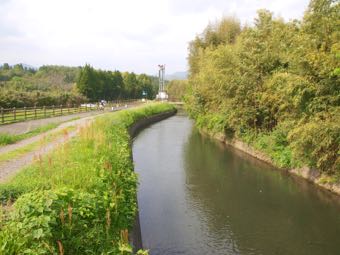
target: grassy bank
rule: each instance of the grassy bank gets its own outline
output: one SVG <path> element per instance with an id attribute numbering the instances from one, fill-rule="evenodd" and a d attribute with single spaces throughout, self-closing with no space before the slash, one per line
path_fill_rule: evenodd
<path id="1" fill-rule="evenodd" d="M 97 117 L 93 123 L 81 129 L 78 137 L 65 144 L 46 157 L 39 158 L 37 162 L 20 173 L 9 182 L 0 186 L 0 195 L 3 203 L 12 200 L 16 200 L 9 212 L 2 214 L 0 238 L 0 254 L 131 254 L 131 249 L 127 241 L 127 233 L 133 221 L 137 209 L 136 202 L 137 177 L 133 170 L 131 158 L 130 138 L 127 131 L 128 127 L 142 118 L 173 109 L 173 106 L 166 104 L 155 104 L 137 109 L 108 114 Z"/>

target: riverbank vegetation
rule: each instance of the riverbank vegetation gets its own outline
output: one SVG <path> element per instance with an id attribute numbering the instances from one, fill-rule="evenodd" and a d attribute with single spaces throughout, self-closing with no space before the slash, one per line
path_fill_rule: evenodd
<path id="1" fill-rule="evenodd" d="M 339 155 L 340 133 L 340 46 L 339 19 L 340 5 L 338 1 L 328 0 L 312 0 L 302 20 L 294 20 L 287 22 L 280 18 L 276 18 L 269 11 L 259 10 L 253 26 L 242 26 L 237 18 L 225 18 L 214 24 L 210 24 L 201 35 L 197 36 L 190 44 L 189 55 L 190 76 L 189 81 L 190 87 L 185 99 L 188 112 L 196 121 L 198 126 L 214 132 L 224 133 L 227 137 L 241 139 L 269 155 L 277 166 L 286 168 L 299 167 L 305 165 L 315 168 L 337 180 L 340 176 L 340 159 Z"/>
<path id="2" fill-rule="evenodd" d="M 136 196 L 137 178 L 134 172 L 131 156 L 130 140 L 128 129 L 132 124 L 141 119 L 159 113 L 173 110 L 173 106 L 166 104 L 155 104 L 135 109 L 107 114 L 97 117 L 93 123 L 79 129 L 79 135 L 50 154 L 43 157 L 38 157 L 34 164 L 21 172 L 7 183 L 0 185 L 0 195 L 3 207 L 0 225 L 0 254 L 131 254 L 132 250 L 128 243 L 128 230 L 132 226 L 137 208 L 136 203 Z"/>
<path id="3" fill-rule="evenodd" d="M 5 63 L 0 68 L 0 107 L 6 108 L 11 107 L 21 107 L 63 105 L 71 105 L 78 104 L 89 101 L 94 102 L 101 100 L 134 99 L 143 97 L 143 90 L 148 98 L 153 98 L 157 91 L 157 78 L 143 74 L 138 75 L 133 73 L 115 71 L 113 72 L 109 71 L 97 70 L 88 65 L 81 67 L 51 66 L 43 66 L 38 69 L 24 67 L 21 63 L 12 67 Z"/>

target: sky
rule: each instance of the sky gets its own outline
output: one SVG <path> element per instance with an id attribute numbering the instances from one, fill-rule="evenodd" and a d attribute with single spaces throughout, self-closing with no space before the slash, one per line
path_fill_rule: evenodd
<path id="1" fill-rule="evenodd" d="M 0 63 L 23 63 L 38 67 L 42 65 L 55 65 L 81 66 L 88 63 L 97 68 L 108 70 L 133 71 L 137 73 L 157 74 L 158 64 L 165 64 L 167 74 L 187 70 L 187 52 L 188 44 L 194 37 L 202 32 L 209 22 L 215 22 L 224 16 L 237 16 L 243 24 L 252 24 L 258 9 L 267 9 L 271 11 L 278 17 L 282 17 L 287 21 L 293 19 L 301 19 L 310 0 L 185 0 L 40 0 L 0 0 Z"/>

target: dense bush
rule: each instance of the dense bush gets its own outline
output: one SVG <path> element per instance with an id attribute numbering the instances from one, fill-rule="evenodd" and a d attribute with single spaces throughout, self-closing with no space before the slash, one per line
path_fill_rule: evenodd
<path id="1" fill-rule="evenodd" d="M 192 117 L 197 120 L 197 124 L 214 132 L 222 132 L 231 134 L 250 143 L 257 148 L 267 153 L 278 166 L 287 167 L 306 165 L 317 168 L 326 174 L 340 174 L 339 149 L 340 104 L 339 43 L 338 14 L 340 10 L 340 2 L 331 0 L 312 0 L 302 21 L 295 20 L 286 22 L 280 18 L 274 18 L 272 12 L 260 10 L 253 26 L 245 26 L 241 28 L 240 22 L 234 18 L 226 18 L 215 24 L 210 24 L 203 33 L 192 41 L 189 48 L 189 88 L 185 98 L 187 110 Z"/>
<path id="2" fill-rule="evenodd" d="M 330 118 L 314 119 L 300 124 L 290 132 L 288 138 L 290 142 L 290 146 L 293 151 L 294 159 L 319 169 L 330 174 L 337 174 L 340 178 L 340 122 L 339 124 L 340 116 L 338 111 L 337 115 Z"/>
<path id="3" fill-rule="evenodd" d="M 17 199 L 9 213 L 5 213 L 1 222 L 0 241 L 0 254 L 131 254 L 131 249 L 128 243 L 127 234 L 134 220 L 136 209 L 136 196 L 137 178 L 134 172 L 131 157 L 130 138 L 126 129 L 139 119 L 161 112 L 172 110 L 173 106 L 165 104 L 158 104 L 138 109 L 109 114 L 97 118 L 94 123 L 82 128 L 78 137 L 62 146 L 51 154 L 43 158 L 39 158 L 35 164 L 22 171 L 9 182 L 0 186 L 0 196 L 3 202 L 10 199 Z"/>

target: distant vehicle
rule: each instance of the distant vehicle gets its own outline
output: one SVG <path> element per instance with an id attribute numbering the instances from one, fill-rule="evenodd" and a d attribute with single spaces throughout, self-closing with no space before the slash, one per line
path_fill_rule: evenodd
<path id="1" fill-rule="evenodd" d="M 104 110 L 105 108 L 105 104 L 106 106 L 107 102 L 106 100 L 101 100 L 99 103 L 99 108 L 100 110 Z"/>
<path id="2" fill-rule="evenodd" d="M 86 104 L 81 104 L 81 107 L 95 108 L 98 106 L 96 104 L 88 103 Z"/>
<path id="3" fill-rule="evenodd" d="M 162 91 L 160 92 L 156 95 L 156 100 L 167 100 L 168 98 L 168 96 L 166 92 Z"/>

